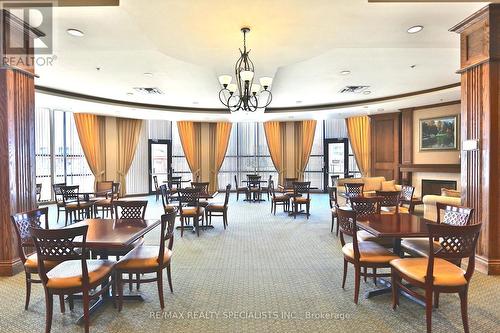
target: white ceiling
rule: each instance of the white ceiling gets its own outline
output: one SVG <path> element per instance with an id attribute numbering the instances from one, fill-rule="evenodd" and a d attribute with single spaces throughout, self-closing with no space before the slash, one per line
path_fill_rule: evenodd
<path id="1" fill-rule="evenodd" d="M 247 41 L 256 70 L 256 76 L 274 76 L 272 107 L 305 105 L 357 101 L 427 89 L 458 82 L 460 77 L 455 73 L 459 66 L 459 40 L 456 34 L 448 32 L 449 28 L 487 3 L 425 3 L 419 4 L 369 3 L 365 0 L 314 0 L 236 1 L 121 0 L 119 7 L 68 7 L 55 9 L 54 32 L 54 54 L 58 57 L 52 66 L 39 66 L 36 70 L 41 77 L 35 81 L 38 85 L 107 98 L 154 104 L 194 107 L 220 108 L 218 74 L 231 74 L 242 43 L 239 28 L 248 24 L 252 29 Z M 162 96 L 126 95 L 136 87 L 157 87 L 166 93 Z M 338 94 L 339 90 L 346 85 L 370 85 L 371 94 Z M 459 98 L 456 93 L 430 94 L 420 102 L 428 105 L 434 99 Z M 68 27 L 85 31 L 85 36 L 79 39 L 66 34 Z M 425 26 L 422 32 L 411 35 L 406 32 L 406 28 L 418 24 Z M 343 76 L 338 73 L 343 70 L 351 70 L 351 75 Z M 152 78 L 144 77 L 145 72 L 154 73 Z"/>

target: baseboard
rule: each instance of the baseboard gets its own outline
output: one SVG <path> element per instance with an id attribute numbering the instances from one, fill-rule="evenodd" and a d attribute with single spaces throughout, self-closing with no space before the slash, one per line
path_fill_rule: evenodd
<path id="1" fill-rule="evenodd" d="M 11 276 L 15 275 L 21 271 L 22 271 L 22 264 L 20 258 L 14 258 L 16 259 L 8 260 L 4 260 L 0 261 L 0 276 Z"/>
<path id="2" fill-rule="evenodd" d="M 489 275 L 500 275 L 500 259 L 490 259 L 482 257 L 483 256 L 476 255 L 476 270 L 477 270 L 482 273 Z"/>

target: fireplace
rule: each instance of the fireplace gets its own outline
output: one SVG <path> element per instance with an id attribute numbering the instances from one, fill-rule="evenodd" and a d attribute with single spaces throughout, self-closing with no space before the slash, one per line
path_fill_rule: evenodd
<path id="1" fill-rule="evenodd" d="M 426 195 L 441 195 L 441 189 L 443 188 L 452 189 L 456 190 L 457 185 L 457 181 L 445 180 L 431 180 L 423 179 L 422 182 L 422 188 L 421 193 L 422 191 L 422 197 Z"/>

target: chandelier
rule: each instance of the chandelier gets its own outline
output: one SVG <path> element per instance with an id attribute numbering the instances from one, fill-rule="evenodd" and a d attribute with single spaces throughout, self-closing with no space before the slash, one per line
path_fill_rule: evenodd
<path id="1" fill-rule="evenodd" d="M 251 31 L 249 27 L 244 27 L 240 30 L 243 34 L 243 50 L 239 49 L 241 55 L 235 65 L 235 83 L 231 83 L 232 79 L 231 75 L 220 75 L 219 81 L 223 88 L 219 92 L 219 98 L 222 104 L 232 112 L 241 111 L 254 112 L 259 108 L 265 108 L 272 102 L 272 94 L 269 89 L 273 79 L 269 77 L 263 77 L 259 79 L 260 84 L 254 84 L 254 66 L 249 57 L 250 50 L 247 51 L 246 44 L 246 34 Z"/>

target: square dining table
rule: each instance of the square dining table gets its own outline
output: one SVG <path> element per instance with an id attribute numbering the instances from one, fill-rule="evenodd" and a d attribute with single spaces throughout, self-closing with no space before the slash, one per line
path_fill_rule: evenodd
<path id="1" fill-rule="evenodd" d="M 67 228 L 82 226 L 88 226 L 86 242 L 86 248 L 94 254 L 98 255 L 103 259 L 108 259 L 108 251 L 112 250 L 114 251 L 127 248 L 136 241 L 155 228 L 160 224 L 160 220 L 154 219 L 147 220 L 145 219 L 88 219 L 68 226 Z M 91 307 L 89 312 L 92 314 L 107 301 L 111 301 L 111 295 L 105 292 L 102 297 L 97 300 Z M 124 295 L 124 300 L 143 300 L 142 295 Z M 81 246 L 81 239 L 75 238 L 74 243 Z M 83 315 L 76 323 L 83 324 Z M 78 295 L 74 295 L 74 298 L 79 298 Z"/>
<path id="2" fill-rule="evenodd" d="M 402 257 L 404 256 L 401 246 L 401 242 L 402 238 L 429 238 L 427 223 L 435 223 L 435 222 L 413 214 L 405 213 L 395 213 L 393 214 L 373 214 L 357 218 L 357 226 L 362 229 L 368 232 L 376 237 L 393 239 L 393 252 Z M 392 292 L 391 283 L 383 278 L 376 280 L 386 287 L 367 291 L 365 295 L 367 298 Z M 408 294 L 401 292 L 402 295 L 419 304 L 424 305 L 421 301 Z"/>

